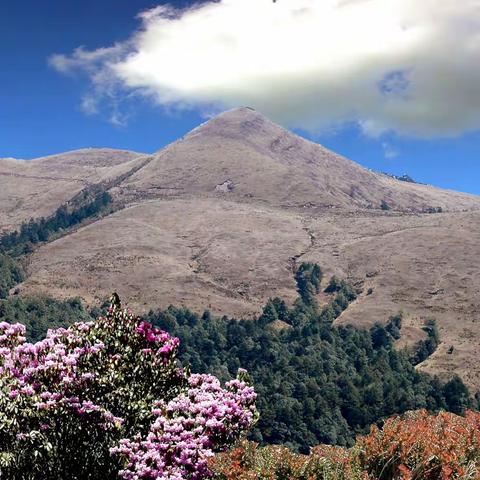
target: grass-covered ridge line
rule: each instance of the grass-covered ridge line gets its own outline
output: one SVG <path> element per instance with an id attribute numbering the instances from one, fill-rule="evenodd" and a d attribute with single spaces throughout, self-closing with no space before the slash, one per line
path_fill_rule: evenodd
<path id="1" fill-rule="evenodd" d="M 56 234 L 81 223 L 85 220 L 100 214 L 112 201 L 111 195 L 106 191 L 96 191 L 92 194 L 87 188 L 82 194 L 78 194 L 75 201 L 61 206 L 56 210 L 55 214 L 48 218 L 32 219 L 28 222 L 22 223 L 19 230 L 5 234 L 0 237 L 0 253 L 7 253 L 14 257 L 30 253 L 33 245 L 43 242 L 47 242 Z"/>

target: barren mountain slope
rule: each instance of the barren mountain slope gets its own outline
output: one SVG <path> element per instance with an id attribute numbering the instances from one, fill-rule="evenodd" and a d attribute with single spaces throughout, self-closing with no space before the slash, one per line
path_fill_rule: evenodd
<path id="1" fill-rule="evenodd" d="M 81 190 L 90 184 L 99 182 L 116 177 L 133 168 L 142 156 L 138 153 L 111 149 L 85 149 L 52 156 L 31 160 L 0 159 L 0 232 L 13 229 L 22 222 L 31 218 L 50 215 L 62 204 L 70 199 Z"/>
<path id="2" fill-rule="evenodd" d="M 437 189 L 429 186 L 397 181 L 384 175 L 375 173 L 320 146 L 301 138 L 273 123 L 259 113 L 248 108 L 239 108 L 223 114 L 197 128 L 180 140 L 161 150 L 147 166 L 139 171 L 123 184 L 124 193 L 132 193 L 140 197 L 159 197 L 185 195 L 208 196 L 220 192 L 228 193 L 230 199 L 245 201 L 260 201 L 271 206 L 318 206 L 322 207 L 329 206 L 352 209 L 365 208 L 378 208 L 384 200 L 394 209 L 405 211 L 423 211 L 431 207 L 441 207 L 445 210 L 460 210 L 480 207 L 480 199 L 470 195 Z"/>
<path id="3" fill-rule="evenodd" d="M 315 215 L 215 199 L 176 199 L 147 201 L 127 208 L 39 249 L 33 257 L 30 267 L 31 276 L 21 288 L 24 293 L 46 292 L 61 297 L 81 294 L 89 303 L 105 299 L 114 288 L 138 310 L 181 304 L 200 312 L 207 308 L 218 314 L 250 315 L 258 312 L 269 297 L 278 295 L 292 301 L 295 296 L 292 269 L 292 262 L 306 260 L 318 262 L 329 275 L 335 274 L 363 283 L 364 293 L 338 321 L 361 326 L 369 326 L 403 310 L 405 315 L 403 344 L 411 344 L 422 338 L 421 325 L 429 318 L 437 318 L 442 342 L 437 352 L 425 365 L 428 370 L 441 374 L 458 372 L 470 383 L 480 387 L 479 343 L 480 331 L 480 264 L 473 260 L 480 256 L 480 213 L 421 215 L 390 215 L 378 213 L 334 214 Z M 446 353 L 452 345 L 455 349 L 451 355 Z M 366 295 L 370 287 L 374 293 Z"/>
<path id="4" fill-rule="evenodd" d="M 422 323 L 431 316 L 438 319 L 442 344 L 422 368 L 442 374 L 460 373 L 470 385 L 480 387 L 479 343 L 480 333 L 480 263 L 480 201 L 479 197 L 399 181 L 374 173 L 315 144 L 289 133 L 250 109 L 236 109 L 205 124 L 156 154 L 141 168 L 112 189 L 115 199 L 128 207 L 38 249 L 31 257 L 30 276 L 20 289 L 24 293 L 46 292 L 58 296 L 82 295 L 89 303 L 104 299 L 114 289 L 133 306 L 142 310 L 175 304 L 201 311 L 207 308 L 218 314 L 255 315 L 270 296 L 281 296 L 291 301 L 296 297 L 292 271 L 296 263 L 305 260 L 318 262 L 328 275 L 336 274 L 362 284 L 364 292 L 338 321 L 366 327 L 404 310 L 404 336 L 399 346 L 410 345 L 422 338 Z M 381 212 L 380 205 L 383 199 L 398 211 Z M 442 214 L 418 213 L 430 207 L 442 207 Z"/>

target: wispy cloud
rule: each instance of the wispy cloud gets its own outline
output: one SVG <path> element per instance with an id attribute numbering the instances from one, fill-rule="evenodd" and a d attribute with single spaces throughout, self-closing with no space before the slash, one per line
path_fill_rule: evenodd
<path id="1" fill-rule="evenodd" d="M 399 151 L 389 143 L 387 142 L 382 142 L 382 146 L 385 159 L 391 159 L 395 158 L 399 156 Z"/>
<path id="2" fill-rule="evenodd" d="M 96 97 L 90 94 L 85 94 L 87 95 L 84 95 L 81 101 L 80 108 L 86 115 L 94 115 L 98 113 L 98 106 Z"/>
<path id="3" fill-rule="evenodd" d="M 480 129 L 480 0 L 282 0 L 220 0 L 200 4 L 180 11 L 166 4 L 140 14 L 142 27 L 126 42 L 92 51 L 80 47 L 68 55 L 52 55 L 50 64 L 63 74 L 81 69 L 91 77 L 92 95 L 104 99 L 120 98 L 133 93 L 150 96 L 159 105 L 170 108 L 201 108 L 209 111 L 241 105 L 250 105 L 287 126 L 315 131 L 354 121 L 367 135 L 378 136 L 387 131 L 418 137 L 449 136 Z"/>

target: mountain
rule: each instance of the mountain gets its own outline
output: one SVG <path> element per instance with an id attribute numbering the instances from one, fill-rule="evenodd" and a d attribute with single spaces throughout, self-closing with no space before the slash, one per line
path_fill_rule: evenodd
<path id="1" fill-rule="evenodd" d="M 363 289 L 363 293 L 336 322 L 366 327 L 403 311 L 405 320 L 400 348 L 425 338 L 424 322 L 432 317 L 437 319 L 441 341 L 437 350 L 420 368 L 443 375 L 459 373 L 469 385 L 480 387 L 479 345 L 480 331 L 480 263 L 480 197 L 402 181 L 366 169 L 314 143 L 305 140 L 276 125 L 251 108 L 239 108 L 216 117 L 152 156 L 111 150 L 84 150 L 32 161 L 0 160 L 0 227 L 6 230 L 33 216 L 47 215 L 90 184 L 102 184 L 113 196 L 117 211 L 37 249 L 30 258 L 27 280 L 19 287 L 22 294 L 45 292 L 58 297 L 81 295 L 89 304 L 101 301 L 114 289 L 136 309 L 144 310 L 176 304 L 200 311 L 208 309 L 217 314 L 255 316 L 269 297 L 276 295 L 292 302 L 296 295 L 292 272 L 300 261 L 317 262 L 327 274 L 349 279 Z M 318 302 L 326 301 L 321 293 Z"/>
<path id="2" fill-rule="evenodd" d="M 433 207 L 454 211 L 479 207 L 479 199 L 469 195 L 444 191 L 423 185 L 401 183 L 385 175 L 372 172 L 316 144 L 299 137 L 273 123 L 260 114 L 248 108 L 240 108 L 223 114 L 197 128 L 182 139 L 163 149 L 155 155 L 149 164 L 127 180 L 124 185 L 142 196 L 155 197 L 169 195 L 177 197 L 183 195 L 210 196 L 219 191 L 229 193 L 228 198 L 237 201 L 253 200 L 274 207 L 321 207 L 356 209 L 361 208 L 378 209 L 384 200 L 392 209 L 411 212 L 421 212 Z"/>

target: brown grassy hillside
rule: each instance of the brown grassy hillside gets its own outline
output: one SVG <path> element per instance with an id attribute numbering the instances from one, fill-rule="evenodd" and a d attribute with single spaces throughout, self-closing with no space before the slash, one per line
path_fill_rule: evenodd
<path id="1" fill-rule="evenodd" d="M 109 149 L 85 149 L 28 161 L 12 159 L 0 159 L 0 232 L 10 230 L 18 226 L 21 222 L 31 218 L 50 215 L 62 204 L 66 202 L 82 189 L 93 183 L 98 183 L 118 176 L 132 168 L 142 155 L 134 152 Z"/>
<path id="2" fill-rule="evenodd" d="M 131 165 L 142 160 L 144 166 L 111 189 L 116 202 L 127 207 L 38 249 L 31 258 L 28 280 L 21 286 L 22 293 L 45 292 L 59 296 L 82 295 L 88 303 L 99 301 L 115 289 L 136 308 L 164 307 L 171 303 L 233 316 L 257 314 L 265 300 L 274 295 L 292 300 L 295 296 L 292 268 L 302 260 L 318 262 L 328 275 L 336 274 L 351 279 L 364 287 L 364 292 L 338 321 L 366 326 L 404 310 L 405 326 L 401 346 L 411 344 L 423 337 L 421 327 L 426 319 L 436 317 L 442 340 L 437 352 L 421 367 L 442 374 L 460 373 L 469 384 L 480 387 L 479 345 L 480 331 L 480 263 L 480 201 L 479 197 L 399 181 L 370 171 L 315 144 L 295 136 L 250 109 L 242 108 L 221 115 L 150 157 L 136 158 L 137 154 L 122 153 L 117 162 L 103 166 L 75 160 L 68 182 L 93 182 L 131 169 Z M 8 209 L 0 207 L 0 225 L 14 225 L 24 218 L 49 213 L 53 200 L 37 209 L 35 199 L 51 199 L 51 194 L 42 183 L 32 183 L 20 204 L 10 201 Z M 9 176 L 7 190 L 16 191 L 22 177 Z M 423 213 L 432 207 L 444 209 L 442 214 Z M 392 208 L 385 212 L 379 208 L 383 200 Z M 60 175 L 63 164 L 61 160 L 56 175 Z M 13 161 L 0 161 L 1 168 Z"/>
<path id="3" fill-rule="evenodd" d="M 134 191 L 141 197 L 157 197 L 187 195 L 211 196 L 227 189 L 228 198 L 238 201 L 255 201 L 278 207 L 324 207 L 354 209 L 363 208 L 378 209 L 384 199 L 394 210 L 421 212 L 431 207 L 441 207 L 445 210 L 456 211 L 480 207 L 480 199 L 470 195 L 442 190 L 428 186 L 397 181 L 384 175 L 372 172 L 351 161 L 332 152 L 319 145 L 299 137 L 273 123 L 257 112 L 247 108 L 239 108 L 225 113 L 195 129 L 183 138 L 158 152 L 149 164 L 126 181 L 123 185 L 127 191 Z"/>

